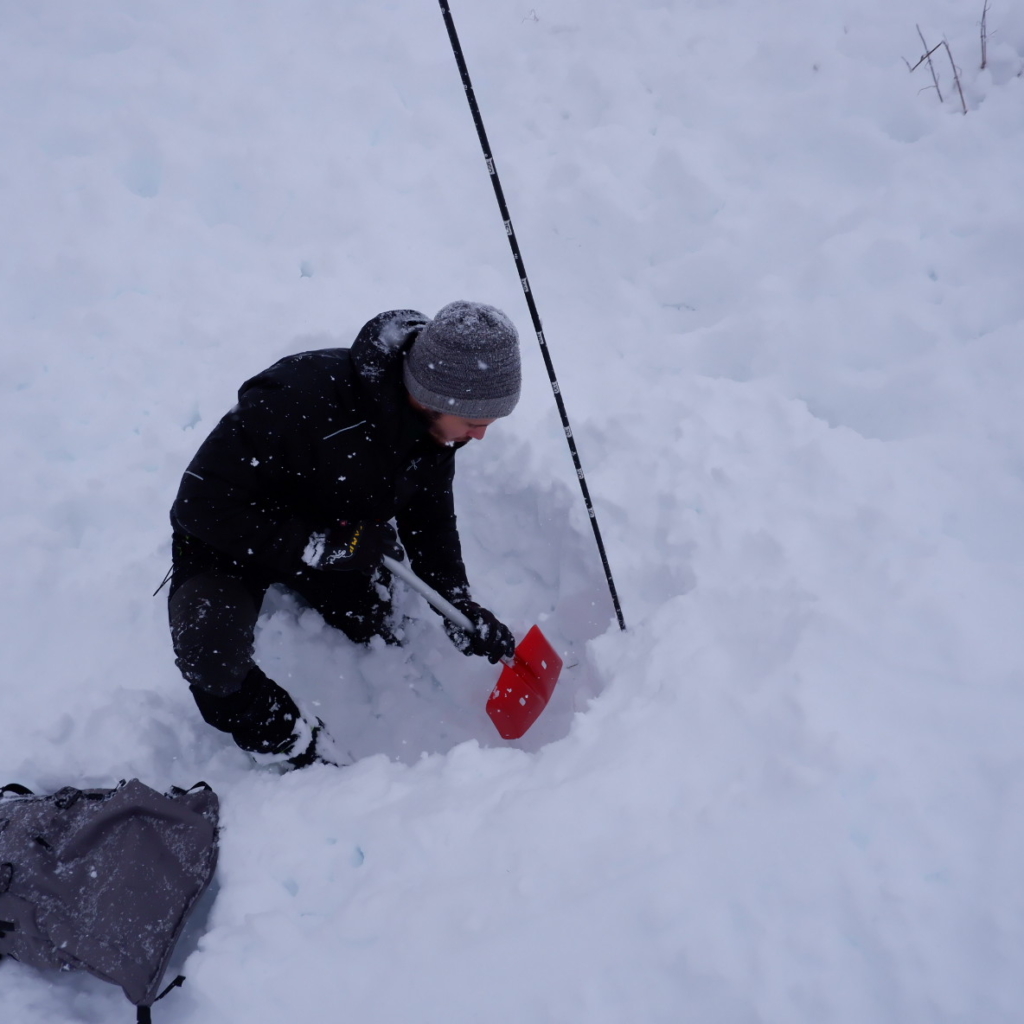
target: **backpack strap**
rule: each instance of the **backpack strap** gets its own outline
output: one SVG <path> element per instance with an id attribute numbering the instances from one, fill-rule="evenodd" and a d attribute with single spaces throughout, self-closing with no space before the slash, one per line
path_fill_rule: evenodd
<path id="1" fill-rule="evenodd" d="M 212 788 L 204 781 L 199 781 L 188 789 L 181 788 L 175 785 L 170 786 L 170 794 L 176 797 L 185 795 L 200 790 L 207 792 L 212 792 Z"/>
<path id="2" fill-rule="evenodd" d="M 156 597 L 171 578 L 175 567 L 172 564 L 159 586 L 153 593 L 153 597 Z"/>
<path id="3" fill-rule="evenodd" d="M 182 985 L 186 979 L 184 975 L 179 975 L 171 982 L 166 987 L 153 1001 L 154 1003 L 164 998 L 173 989 Z M 151 1013 L 151 1006 L 137 1006 L 137 1024 L 151 1024 L 152 1020 Z"/>
<path id="4" fill-rule="evenodd" d="M 35 795 L 32 791 L 21 785 L 16 783 L 10 783 L 0 788 L 0 799 L 10 794 L 21 796 L 31 796 Z"/>

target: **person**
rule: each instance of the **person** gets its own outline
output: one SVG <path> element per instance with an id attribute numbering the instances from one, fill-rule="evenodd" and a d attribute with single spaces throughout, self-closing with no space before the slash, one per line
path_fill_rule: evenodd
<path id="1" fill-rule="evenodd" d="M 491 423 L 513 412 L 522 387 L 518 335 L 507 315 L 483 303 L 460 301 L 445 306 L 432 320 L 414 310 L 394 310 L 374 316 L 359 332 L 351 347 L 316 350 L 287 356 L 241 385 L 237 404 L 216 425 L 185 470 L 172 510 L 172 564 L 168 608 L 175 659 L 206 722 L 227 733 L 259 763 L 276 763 L 286 770 L 333 759 L 322 721 L 304 716 L 289 693 L 254 663 L 254 629 L 266 591 L 276 583 L 288 587 L 358 645 L 378 636 L 391 645 L 399 642 L 392 622 L 391 579 L 381 561 L 385 554 L 401 558 L 406 551 L 413 570 L 468 617 L 474 628 L 470 633 L 444 620 L 446 633 L 461 652 L 497 660 L 514 655 L 515 641 L 509 628 L 472 597 L 461 552 L 452 488 L 456 452 L 472 440 L 482 439 Z"/>

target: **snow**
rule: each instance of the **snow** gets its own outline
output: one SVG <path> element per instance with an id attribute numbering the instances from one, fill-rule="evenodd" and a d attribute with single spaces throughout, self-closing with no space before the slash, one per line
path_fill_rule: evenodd
<path id="1" fill-rule="evenodd" d="M 994 0 L 988 12 L 988 67 L 979 69 L 981 5 L 647 0 L 498 0 L 453 8 L 630 629 L 620 632 L 439 10 L 426 2 L 106 1 L 88 6 L 0 3 L 0 238 L 0 562 L 3 572 L 0 778 L 43 790 L 136 777 L 160 789 L 205 779 L 222 796 L 224 828 L 216 897 L 184 949 L 187 984 L 158 1006 L 167 1024 L 336 1018 L 372 1022 L 835 1024 L 1017 1022 L 1024 996 L 1018 957 L 1024 935 L 1024 664 L 1019 628 L 1024 586 L 1023 294 L 1024 8 Z M 245 379 L 287 353 L 349 343 L 362 323 L 386 308 L 437 310 L 460 295 L 504 309 L 524 339 L 524 391 L 518 410 L 459 455 L 457 503 L 474 592 L 521 636 L 537 621 L 567 661 L 550 706 L 522 741 L 502 742 L 483 711 L 497 670 L 456 652 L 421 599 L 407 592 L 408 646 L 358 651 L 285 593 L 271 595 L 257 637 L 260 664 L 324 720 L 356 764 L 277 777 L 259 770 L 202 722 L 172 661 L 163 596 L 151 597 L 169 562 L 167 511 L 188 460 Z M 45 976 L 7 961 L 0 965 L 2 1019 L 27 1024 L 126 1019 L 121 993 L 88 976 Z M 939 53 L 940 102 L 923 67 L 917 25 L 931 46 L 945 37 L 961 70 L 966 116 Z"/>

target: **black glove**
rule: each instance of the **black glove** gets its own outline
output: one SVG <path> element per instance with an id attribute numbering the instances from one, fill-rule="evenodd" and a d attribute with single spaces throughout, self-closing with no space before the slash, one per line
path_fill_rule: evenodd
<path id="1" fill-rule="evenodd" d="M 444 629 L 456 647 L 465 654 L 485 657 L 494 665 L 504 657 L 512 658 L 515 652 L 516 642 L 511 630 L 491 612 L 466 597 L 456 597 L 450 602 L 473 623 L 473 632 L 468 632 L 448 619 L 444 618 Z"/>
<path id="2" fill-rule="evenodd" d="M 389 522 L 361 521 L 356 523 L 343 522 L 311 536 L 302 557 L 303 562 L 315 569 L 338 571 L 355 570 L 371 574 L 378 568 L 384 555 L 400 560 L 405 557 L 394 528 Z"/>

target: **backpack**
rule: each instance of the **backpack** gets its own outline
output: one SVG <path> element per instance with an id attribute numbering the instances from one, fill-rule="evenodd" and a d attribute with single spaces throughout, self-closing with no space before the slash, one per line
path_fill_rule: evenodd
<path id="1" fill-rule="evenodd" d="M 161 993 L 162 977 L 187 917 L 210 883 L 216 865 L 219 801 L 204 782 L 187 791 L 176 788 L 164 796 L 135 779 L 111 789 L 82 790 L 71 787 L 40 797 L 21 786 L 5 786 L 0 792 L 0 953 L 39 968 L 82 969 L 122 987 L 127 998 L 138 1007 L 137 1022 L 149 1024 L 151 1004 L 184 979 L 176 979 Z"/>

